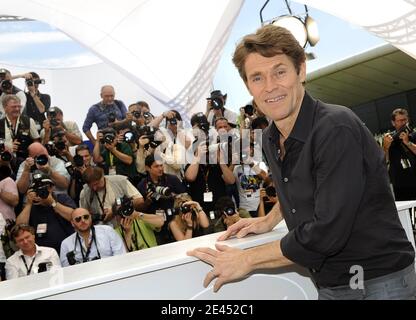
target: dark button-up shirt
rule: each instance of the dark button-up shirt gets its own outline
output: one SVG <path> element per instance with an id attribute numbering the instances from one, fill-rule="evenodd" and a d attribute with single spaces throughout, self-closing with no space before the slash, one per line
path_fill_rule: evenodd
<path id="1" fill-rule="evenodd" d="M 326 104 L 315 100 L 305 93 L 300 111 L 291 133 L 284 143 L 285 155 L 281 161 L 279 142 L 280 133 L 273 122 L 263 133 L 263 146 L 277 191 L 283 215 L 289 230 L 288 234 L 281 240 L 281 248 L 283 255 L 292 261 L 310 269 L 318 286 L 328 287 L 348 284 L 352 276 L 349 269 L 356 264 L 363 268 L 365 280 L 388 274 L 404 268 L 414 261 L 414 251 L 400 222 L 390 188 L 383 153 L 370 132 L 355 114 L 348 108 Z"/>

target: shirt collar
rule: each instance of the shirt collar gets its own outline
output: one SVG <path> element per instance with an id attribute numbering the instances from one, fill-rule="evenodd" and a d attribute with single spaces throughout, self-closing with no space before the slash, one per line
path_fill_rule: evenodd
<path id="1" fill-rule="evenodd" d="M 35 256 L 36 256 L 42 252 L 41 247 L 39 247 L 36 243 L 35 246 L 36 247 Z M 21 249 L 19 249 L 19 256 L 25 256 Z"/>
<path id="2" fill-rule="evenodd" d="M 305 91 L 304 97 L 302 101 L 301 107 L 293 128 L 289 136 L 290 139 L 295 139 L 304 143 L 309 136 L 313 126 L 315 113 L 316 109 L 317 101 L 313 98 Z M 269 127 L 267 134 L 269 140 L 278 143 L 280 135 L 280 133 L 274 122 L 272 121 Z"/>

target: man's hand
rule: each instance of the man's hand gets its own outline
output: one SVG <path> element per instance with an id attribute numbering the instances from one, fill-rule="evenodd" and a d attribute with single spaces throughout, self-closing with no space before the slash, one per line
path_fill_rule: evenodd
<path id="1" fill-rule="evenodd" d="M 221 288 L 223 284 L 243 278 L 252 270 L 248 262 L 246 251 L 224 245 L 216 244 L 216 250 L 209 248 L 198 248 L 187 252 L 187 255 L 195 257 L 213 266 L 213 268 L 206 276 L 203 284 L 205 288 L 210 284 L 213 279 L 218 278 L 214 284 L 214 292 L 217 292 Z"/>
<path id="2" fill-rule="evenodd" d="M 26 195 L 26 199 L 28 204 L 33 205 L 31 204 L 38 205 L 42 199 L 36 195 L 36 193 L 31 189 L 29 189 Z"/>
<path id="3" fill-rule="evenodd" d="M 111 220 L 113 217 L 112 209 L 110 208 L 104 208 L 104 217 L 103 222 L 107 222 Z"/>
<path id="4" fill-rule="evenodd" d="M 139 140 L 139 145 L 140 147 L 144 147 L 146 144 L 150 142 L 149 138 L 146 138 L 148 137 L 144 135 L 140 137 Z"/>
<path id="5" fill-rule="evenodd" d="M 263 217 L 253 218 L 247 218 L 241 219 L 236 223 L 229 227 L 225 233 L 221 235 L 218 239 L 218 241 L 222 241 L 227 239 L 232 236 L 236 236 L 237 238 L 241 238 L 245 236 L 250 233 L 259 234 L 271 231 L 273 227 L 267 219 L 267 216 Z"/>
<path id="6" fill-rule="evenodd" d="M 36 164 L 37 169 L 44 173 L 48 175 L 50 175 L 52 170 L 51 169 L 49 164 L 49 160 L 48 159 L 48 163 L 44 165 L 42 165 Z"/>
<path id="7" fill-rule="evenodd" d="M 116 148 L 117 142 L 117 138 L 115 138 L 113 142 L 111 144 L 106 142 L 104 145 L 107 150 L 112 151 Z"/>
<path id="8" fill-rule="evenodd" d="M 42 125 L 46 132 L 47 131 L 49 132 L 51 129 L 50 121 L 47 119 L 45 120 L 44 120 Z"/>
<path id="9" fill-rule="evenodd" d="M 132 230 L 133 219 L 132 219 L 129 217 L 123 217 L 120 222 L 120 223 L 124 230 L 126 234 L 129 234 Z"/>
<path id="10" fill-rule="evenodd" d="M 43 206 L 47 207 L 51 206 L 54 200 L 51 191 L 46 199 L 38 198 L 37 197 L 38 201 L 38 204 Z"/>
<path id="11" fill-rule="evenodd" d="M 27 158 L 26 158 L 24 166 L 24 171 L 30 171 L 32 166 L 33 166 L 35 162 L 34 163 L 34 158 L 30 157 L 29 157 Z"/>
<path id="12" fill-rule="evenodd" d="M 383 147 L 385 151 L 388 151 L 390 147 L 393 140 L 392 136 L 390 136 L 392 135 L 388 133 L 384 136 L 383 141 Z"/>
<path id="13" fill-rule="evenodd" d="M 13 142 L 13 145 L 12 152 L 16 153 L 18 151 L 20 144 L 20 143 L 16 138 Z"/>

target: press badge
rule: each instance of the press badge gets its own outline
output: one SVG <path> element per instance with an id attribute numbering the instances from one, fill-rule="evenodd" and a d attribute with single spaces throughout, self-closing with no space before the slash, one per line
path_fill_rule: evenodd
<path id="1" fill-rule="evenodd" d="M 36 234 L 40 237 L 41 237 L 46 234 L 47 230 L 47 224 L 45 223 L 41 223 L 43 224 L 39 224 L 37 225 Z"/>
<path id="2" fill-rule="evenodd" d="M 213 193 L 211 192 L 205 192 L 204 195 L 204 202 L 213 202 Z"/>
<path id="3" fill-rule="evenodd" d="M 113 166 L 109 168 L 109 175 L 116 175 L 116 170 L 115 166 Z"/>

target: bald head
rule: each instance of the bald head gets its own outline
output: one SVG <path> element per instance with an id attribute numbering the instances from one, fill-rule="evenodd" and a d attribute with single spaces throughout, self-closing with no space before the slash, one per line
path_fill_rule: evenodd
<path id="1" fill-rule="evenodd" d="M 38 142 L 33 142 L 28 148 L 28 150 L 29 156 L 33 158 L 40 155 L 48 155 L 48 151 L 47 150 L 42 144 Z"/>
<path id="2" fill-rule="evenodd" d="M 80 216 L 90 214 L 88 210 L 84 208 L 77 208 L 73 210 L 71 214 L 71 218 L 72 220 L 77 217 Z"/>
<path id="3" fill-rule="evenodd" d="M 113 104 L 115 96 L 115 92 L 113 86 L 109 85 L 106 85 L 101 88 L 101 92 L 100 97 L 101 95 L 103 105 L 109 105 Z"/>

